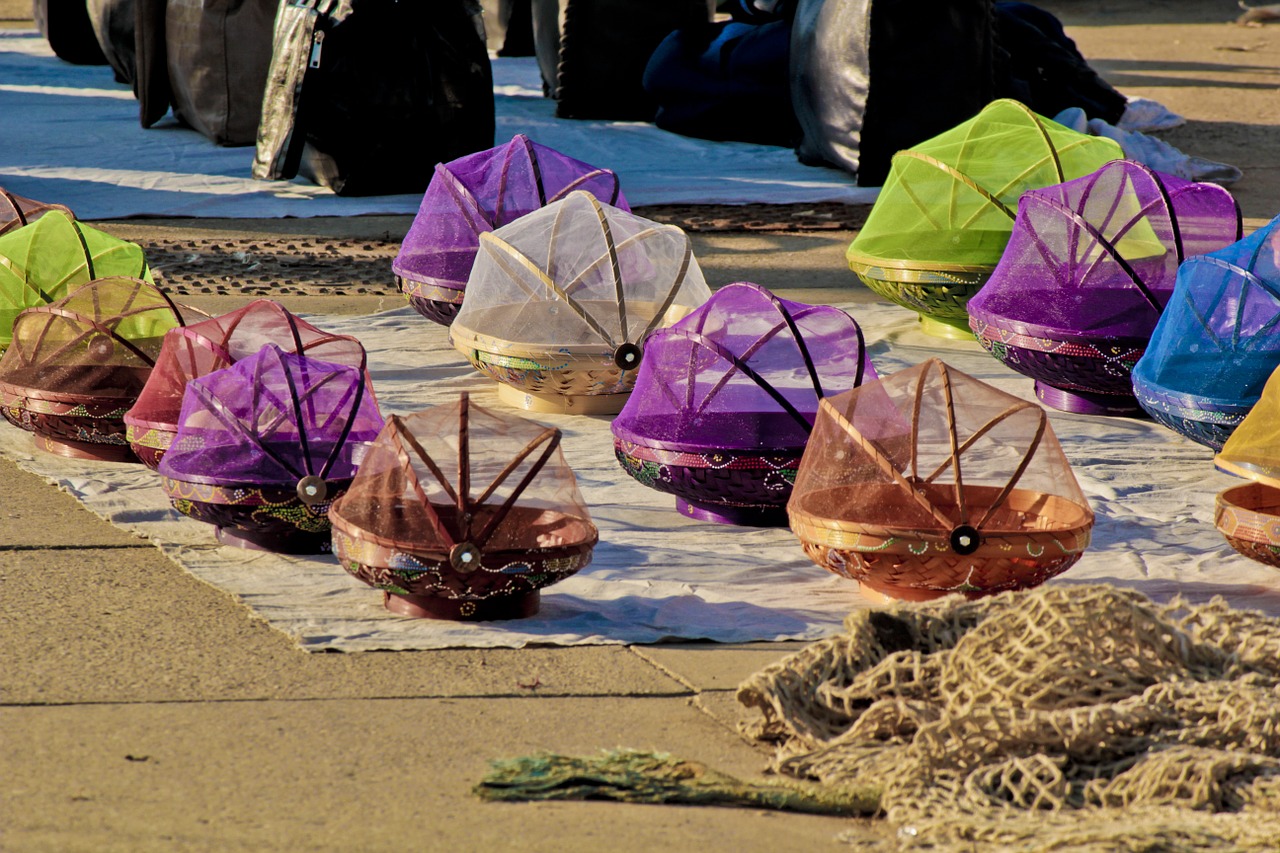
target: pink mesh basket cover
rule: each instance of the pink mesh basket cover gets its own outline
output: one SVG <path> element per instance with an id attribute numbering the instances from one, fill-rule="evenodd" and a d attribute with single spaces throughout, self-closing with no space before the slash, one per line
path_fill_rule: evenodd
<path id="1" fill-rule="evenodd" d="M 519 133 L 509 143 L 436 166 L 435 174 L 425 194 L 418 213 L 392 266 L 397 276 L 412 282 L 464 291 L 479 244 L 480 236 L 563 197 L 575 190 L 584 190 L 607 204 L 629 210 L 615 173 L 572 159 Z"/>
<path id="2" fill-rule="evenodd" d="M 805 446 L 821 397 L 852 388 L 877 377 L 858 325 L 847 313 L 829 306 L 814 306 L 782 299 L 756 284 L 738 283 L 721 288 L 703 305 L 672 326 L 655 331 L 646 341 L 634 392 L 612 426 L 614 435 L 624 440 L 675 451 L 800 449 Z"/>
<path id="3" fill-rule="evenodd" d="M 142 390 L 159 351 L 164 333 L 182 323 L 181 315 L 171 300 L 153 284 L 126 276 L 93 280 L 54 303 L 27 309 L 18 315 L 13 326 L 13 341 L 0 360 L 0 382 L 48 395 L 77 400 L 108 399 L 131 403 Z"/>
<path id="4" fill-rule="evenodd" d="M 1085 339 L 1149 338 L 1173 290 L 1178 267 L 1185 258 L 1218 249 L 1239 239 L 1241 222 L 1238 206 L 1225 188 L 1162 174 L 1133 161 L 1112 161 L 1088 176 L 1022 194 L 1010 242 L 990 279 L 967 305 L 974 324 L 993 323 L 1016 334 L 1060 340 Z"/>
<path id="5" fill-rule="evenodd" d="M 349 481 L 358 466 L 358 449 L 374 439 L 384 423 L 367 385 L 366 375 L 357 367 L 330 363 L 288 352 L 268 343 L 258 353 L 187 383 L 176 438 L 158 466 L 161 474 L 174 480 L 207 484 L 294 488 L 303 478 L 314 477 L 327 481 Z"/>
<path id="6" fill-rule="evenodd" d="M 465 392 L 457 404 L 437 406 L 403 417 L 393 415 L 368 452 L 350 489 L 330 510 L 336 524 L 359 537 L 400 552 L 457 555 L 457 548 L 472 549 L 471 559 L 488 552 L 554 549 L 572 545 L 595 544 L 597 533 L 560 446 L 560 431 L 511 415 L 494 413 L 470 402 Z"/>
<path id="7" fill-rule="evenodd" d="M 360 342 L 353 337 L 326 332 L 295 316 L 276 301 L 260 299 L 229 313 L 173 330 L 165 335 L 155 366 L 137 402 L 125 417 L 127 423 L 146 428 L 176 430 L 186 385 L 190 380 L 227 367 L 258 352 L 266 344 L 274 344 L 283 350 L 327 362 L 365 369 L 366 353 Z M 367 384 L 367 392 L 373 397 L 372 384 Z"/>

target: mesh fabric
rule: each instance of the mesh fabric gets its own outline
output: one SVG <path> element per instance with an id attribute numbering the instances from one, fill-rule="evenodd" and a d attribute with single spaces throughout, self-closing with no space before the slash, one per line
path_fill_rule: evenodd
<path id="1" fill-rule="evenodd" d="M 1110 139 L 1081 134 L 1035 114 L 1021 103 L 1007 99 L 994 101 L 973 118 L 933 138 L 894 155 L 888 177 L 864 225 L 848 250 L 849 261 L 868 263 L 894 261 L 929 269 L 995 266 L 1009 238 L 1019 197 L 1026 191 L 1090 174 L 1108 161 L 1122 157 L 1120 146 Z"/>
<path id="2" fill-rule="evenodd" d="M 1020 530 L 1021 515 L 1006 509 L 1014 495 L 1056 496 L 1083 508 L 1089 506 L 1041 408 L 932 360 L 823 400 L 799 469 L 788 510 L 842 523 L 909 531 L 920 537 L 945 540 L 955 528 L 967 525 L 982 533 Z"/>
<path id="3" fill-rule="evenodd" d="M 1134 367 L 1133 376 L 1141 397 L 1157 399 L 1179 410 L 1246 408 L 1256 402 L 1268 377 L 1280 362 L 1280 228 L 1280 216 L 1241 241 L 1201 256 L 1189 257 L 1179 270 L 1171 299 L 1153 333 L 1149 347 Z"/>
<path id="4" fill-rule="evenodd" d="M 778 298 L 757 284 L 737 283 L 718 290 L 709 301 L 669 328 L 656 331 L 647 339 L 635 390 L 612 426 L 614 434 L 623 439 L 679 451 L 800 449 L 805 446 L 821 397 L 851 388 L 877 377 L 858 325 L 848 314 L 833 307 L 808 305 Z"/>
<path id="5" fill-rule="evenodd" d="M 622 344 L 640 344 L 652 329 L 672 323 L 711 297 L 687 235 L 678 227 L 663 225 L 604 204 L 587 193 L 579 191 L 481 237 L 479 253 L 467 284 L 467 298 L 451 329 L 454 342 L 460 349 L 495 347 L 511 353 L 553 359 L 567 355 L 609 355 Z M 475 346 L 481 338 L 487 345 Z"/>
<path id="6" fill-rule="evenodd" d="M 33 200 L 7 191 L 0 186 L 0 236 L 35 221 L 46 213 L 57 210 L 72 220 L 76 217 L 66 206 Z"/>
<path id="7" fill-rule="evenodd" d="M 159 351 L 164 333 L 183 322 L 175 306 L 155 285 L 137 279 L 118 277 L 93 280 L 53 304 L 34 307 L 22 312 L 13 323 L 13 341 L 0 360 L 0 380 L 18 388 L 37 389 L 72 398 L 102 398 L 132 402 L 142 390 Z"/>
<path id="8" fill-rule="evenodd" d="M 374 440 L 384 422 L 367 387 L 365 373 L 356 367 L 330 363 L 284 351 L 269 343 L 256 354 L 187 383 L 175 439 L 158 466 L 164 477 L 195 483 L 293 488 L 302 477 L 313 476 L 335 481 L 351 479 L 359 462 L 357 448 Z"/>
<path id="9" fill-rule="evenodd" d="M 1057 340 L 1113 338 L 1148 338 L 1171 295 L 1179 265 L 1185 258 L 1218 249 L 1240 238 L 1240 214 L 1232 195 L 1217 185 L 1193 182 L 1156 172 L 1134 161 L 1112 161 L 1086 177 L 1023 193 L 1018 203 L 1018 213 L 1008 245 L 990 279 L 967 305 L 974 320 L 997 323 L 1008 332 Z"/>
<path id="10" fill-rule="evenodd" d="M 14 319 L 22 309 L 54 301 L 65 296 L 78 286 L 99 278 L 128 276 L 151 282 L 151 274 L 140 247 L 70 219 L 60 211 L 51 211 L 34 222 L 0 237 L 0 345 L 8 344 Z"/>
<path id="11" fill-rule="evenodd" d="M 1280 488 L 1280 371 L 1274 371 L 1266 382 L 1257 402 L 1228 438 L 1215 458 L 1216 465 L 1225 471 L 1261 482 L 1270 486 Z"/>
<path id="12" fill-rule="evenodd" d="M 614 172 L 591 166 L 517 134 L 509 143 L 437 166 L 418 213 L 392 266 L 396 275 L 407 281 L 463 291 L 478 248 L 480 235 L 497 229 L 576 190 L 587 191 L 606 204 L 629 210 Z"/>
<path id="13" fill-rule="evenodd" d="M 455 544 L 470 543 L 484 551 L 527 550 L 579 543 L 595 534 L 575 478 L 559 447 L 559 431 L 518 417 L 495 414 L 462 397 L 457 404 L 433 407 L 407 416 L 392 416 L 369 450 L 351 487 L 331 511 L 379 543 L 410 553 L 447 553 Z"/>
<path id="14" fill-rule="evenodd" d="M 140 426 L 176 429 L 186 384 L 190 380 L 227 367 L 258 352 L 267 343 L 275 344 L 285 351 L 364 370 L 366 353 L 359 341 L 349 336 L 328 333 L 296 317 L 276 301 L 262 299 L 226 314 L 173 330 L 165 336 L 155 366 L 137 402 L 126 416 L 126 422 Z M 371 383 L 367 391 L 372 395 Z"/>

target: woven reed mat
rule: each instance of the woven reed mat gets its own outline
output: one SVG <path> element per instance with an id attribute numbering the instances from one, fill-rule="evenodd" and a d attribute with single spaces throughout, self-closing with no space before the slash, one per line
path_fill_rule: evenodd
<path id="1" fill-rule="evenodd" d="M 738 701 L 762 714 L 743 728 L 751 738 L 774 745 L 776 772 L 833 786 L 879 786 L 882 810 L 908 849 L 1049 850 L 1280 850 L 1280 620 L 1230 607 L 1219 599 L 1195 606 L 1179 598 L 1160 606 L 1135 591 L 1104 585 L 1046 587 L 972 602 L 955 596 L 931 602 L 849 614 L 843 634 L 812 644 L 750 678 L 738 690 Z"/>

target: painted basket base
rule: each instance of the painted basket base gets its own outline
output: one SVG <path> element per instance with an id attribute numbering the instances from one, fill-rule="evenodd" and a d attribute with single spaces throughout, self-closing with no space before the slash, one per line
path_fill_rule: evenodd
<path id="1" fill-rule="evenodd" d="M 1036 381 L 1035 389 L 1038 399 L 1046 405 L 1058 410 L 1072 413 L 1109 416 L 1132 416 L 1145 417 L 1146 413 L 1133 396 L 1114 394 L 1101 394 L 1075 390 L 1070 391 L 1058 388 Z"/>
<path id="2" fill-rule="evenodd" d="M 42 451 L 67 458 L 114 462 L 128 462 L 135 463 L 139 461 L 129 446 L 76 441 L 69 439 L 57 439 L 34 433 L 34 445 Z"/>
<path id="3" fill-rule="evenodd" d="M 616 415 L 622 410 L 630 396 L 630 392 L 617 394 L 580 395 L 543 394 L 525 390 L 501 382 L 498 387 L 498 397 L 502 402 L 515 408 L 533 412 L 544 413 L 594 415 Z"/>
<path id="4" fill-rule="evenodd" d="M 255 531 L 230 527 L 215 527 L 215 537 L 220 544 L 249 550 L 298 555 L 330 553 L 331 549 L 331 534 L 327 531 L 317 535 L 298 533 L 283 536 L 273 531 Z"/>
<path id="5" fill-rule="evenodd" d="M 784 506 L 772 507 L 741 507 L 693 502 L 677 498 L 676 505 L 677 511 L 683 516 L 706 522 L 730 525 L 758 527 L 787 527 L 788 517 Z"/>
<path id="6" fill-rule="evenodd" d="M 540 610 L 540 593 L 536 590 L 497 597 L 480 600 L 463 600 L 424 595 L 402 595 L 384 591 L 384 605 L 388 611 L 404 616 L 455 621 L 498 621 L 525 618 L 535 615 Z"/>

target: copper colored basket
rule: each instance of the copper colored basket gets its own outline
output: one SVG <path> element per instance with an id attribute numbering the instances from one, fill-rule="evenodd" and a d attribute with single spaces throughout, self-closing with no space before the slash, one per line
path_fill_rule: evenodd
<path id="1" fill-rule="evenodd" d="M 1280 568 L 1280 489 L 1257 482 L 1250 482 L 1223 490 L 1215 500 L 1215 525 L 1234 549 L 1241 554 L 1264 564 Z"/>
<path id="2" fill-rule="evenodd" d="M 452 418 L 454 413 L 442 406 L 402 418 L 392 415 L 373 446 L 351 491 L 330 510 L 334 549 L 342 566 L 354 577 L 384 592 L 384 607 L 403 616 L 472 621 L 523 618 L 539 611 L 541 589 L 587 567 L 599 535 L 578 498 L 568 503 L 547 502 L 538 484 L 568 475 L 568 483 L 575 483 L 560 450 L 561 431 L 507 416 L 498 416 L 472 404 L 464 391 L 457 407 L 456 436 L 441 416 Z M 456 478 L 444 472 L 456 461 Z M 471 481 L 483 471 L 487 484 Z"/>
<path id="3" fill-rule="evenodd" d="M 50 211 L 59 211 L 74 221 L 75 217 L 70 209 L 63 205 L 36 201 L 7 191 L 0 186 L 0 235 L 27 225 Z"/>
<path id="4" fill-rule="evenodd" d="M 328 516 L 329 506 L 346 491 L 351 481 L 328 481 L 329 494 L 325 501 L 309 505 L 301 499 L 296 489 L 272 488 L 255 485 L 242 487 L 197 483 L 164 477 L 162 485 L 174 508 L 192 519 L 214 525 L 217 540 L 224 545 L 289 554 L 314 554 L 330 552 L 331 532 Z"/>
<path id="5" fill-rule="evenodd" d="M 1060 497 L 1014 489 L 986 524 L 976 550 L 962 556 L 953 549 L 951 538 L 890 525 L 862 524 L 823 518 L 808 512 L 804 501 L 794 502 L 789 509 L 792 529 L 800 539 L 807 556 L 826 569 L 891 598 L 914 601 L 927 600 L 957 591 L 973 597 L 1034 586 L 1070 568 L 1089 545 L 1093 520 L 1090 510 Z M 995 487 L 966 486 L 965 494 L 971 511 L 986 511 L 1002 490 Z M 924 488 L 933 504 L 945 513 L 956 509 L 951 487 L 931 483 Z M 891 487 L 883 486 L 886 502 L 892 502 Z"/>

